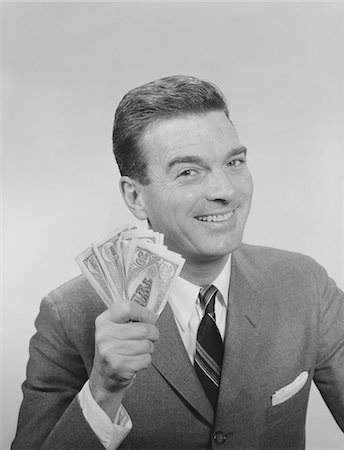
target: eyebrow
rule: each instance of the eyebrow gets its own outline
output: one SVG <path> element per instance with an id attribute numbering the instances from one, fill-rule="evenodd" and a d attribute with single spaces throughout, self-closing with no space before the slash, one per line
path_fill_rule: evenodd
<path id="1" fill-rule="evenodd" d="M 169 161 L 167 165 L 167 171 L 171 171 L 172 167 L 178 164 L 200 164 L 204 163 L 203 159 L 197 156 L 189 155 L 185 156 L 177 156 Z M 244 153 L 246 157 L 247 152 L 247 148 L 243 146 L 239 146 L 232 149 L 228 152 L 227 157 L 228 158 Z"/>

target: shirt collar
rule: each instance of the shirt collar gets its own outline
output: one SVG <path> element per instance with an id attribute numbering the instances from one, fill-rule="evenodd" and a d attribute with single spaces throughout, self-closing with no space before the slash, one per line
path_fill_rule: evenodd
<path id="1" fill-rule="evenodd" d="M 194 310 L 200 288 L 200 286 L 194 284 L 180 277 L 178 277 L 172 287 L 169 296 L 169 302 L 175 317 L 182 329 L 185 330 L 190 320 L 192 314 Z M 229 257 L 224 267 L 220 273 L 212 283 L 217 288 L 221 295 L 219 297 L 221 302 L 227 307 L 228 303 L 228 298 L 231 269 L 231 254 Z"/>

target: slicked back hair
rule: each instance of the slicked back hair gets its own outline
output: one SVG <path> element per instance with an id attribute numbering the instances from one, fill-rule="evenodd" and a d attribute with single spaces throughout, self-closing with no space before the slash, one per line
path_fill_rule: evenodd
<path id="1" fill-rule="evenodd" d="M 147 126 L 161 120 L 174 118 L 194 114 L 203 114 L 214 111 L 223 111 L 230 121 L 229 112 L 225 97 L 217 86 L 210 82 L 189 76 L 177 75 L 156 80 L 130 90 L 123 98 L 119 104 L 115 114 L 113 133 L 113 150 L 121 175 L 130 177 L 143 185 L 150 184 L 147 167 L 147 157 L 142 153 L 141 142 Z"/>

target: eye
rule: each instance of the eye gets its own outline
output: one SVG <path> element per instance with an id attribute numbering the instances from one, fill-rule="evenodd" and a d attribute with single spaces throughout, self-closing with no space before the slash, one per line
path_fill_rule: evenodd
<path id="1" fill-rule="evenodd" d="M 198 172 L 194 169 L 185 169 L 181 171 L 178 175 L 178 177 L 189 177 L 194 175 Z"/>
<path id="2" fill-rule="evenodd" d="M 230 167 L 237 167 L 245 163 L 247 161 L 243 158 L 237 158 L 235 159 L 234 159 L 228 162 L 227 165 Z"/>

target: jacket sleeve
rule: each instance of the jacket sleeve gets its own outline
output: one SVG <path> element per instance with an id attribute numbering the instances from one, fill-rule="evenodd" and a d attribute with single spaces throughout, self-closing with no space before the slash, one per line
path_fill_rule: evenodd
<path id="1" fill-rule="evenodd" d="M 12 444 L 13 449 L 33 450 L 38 449 L 105 449 L 84 418 L 77 396 L 88 377 L 81 356 L 68 339 L 63 329 L 56 305 L 50 297 L 46 297 L 42 302 L 39 314 L 35 323 L 37 331 L 30 341 L 30 356 L 27 368 L 27 375 L 23 387 L 23 401 L 20 409 L 16 436 Z"/>
<path id="2" fill-rule="evenodd" d="M 314 376 L 314 380 L 321 394 L 340 428 L 344 431 L 344 294 L 336 285 L 334 281 L 329 277 L 324 269 L 318 266 L 317 271 L 318 289 L 320 301 L 319 316 L 319 349 Z"/>

